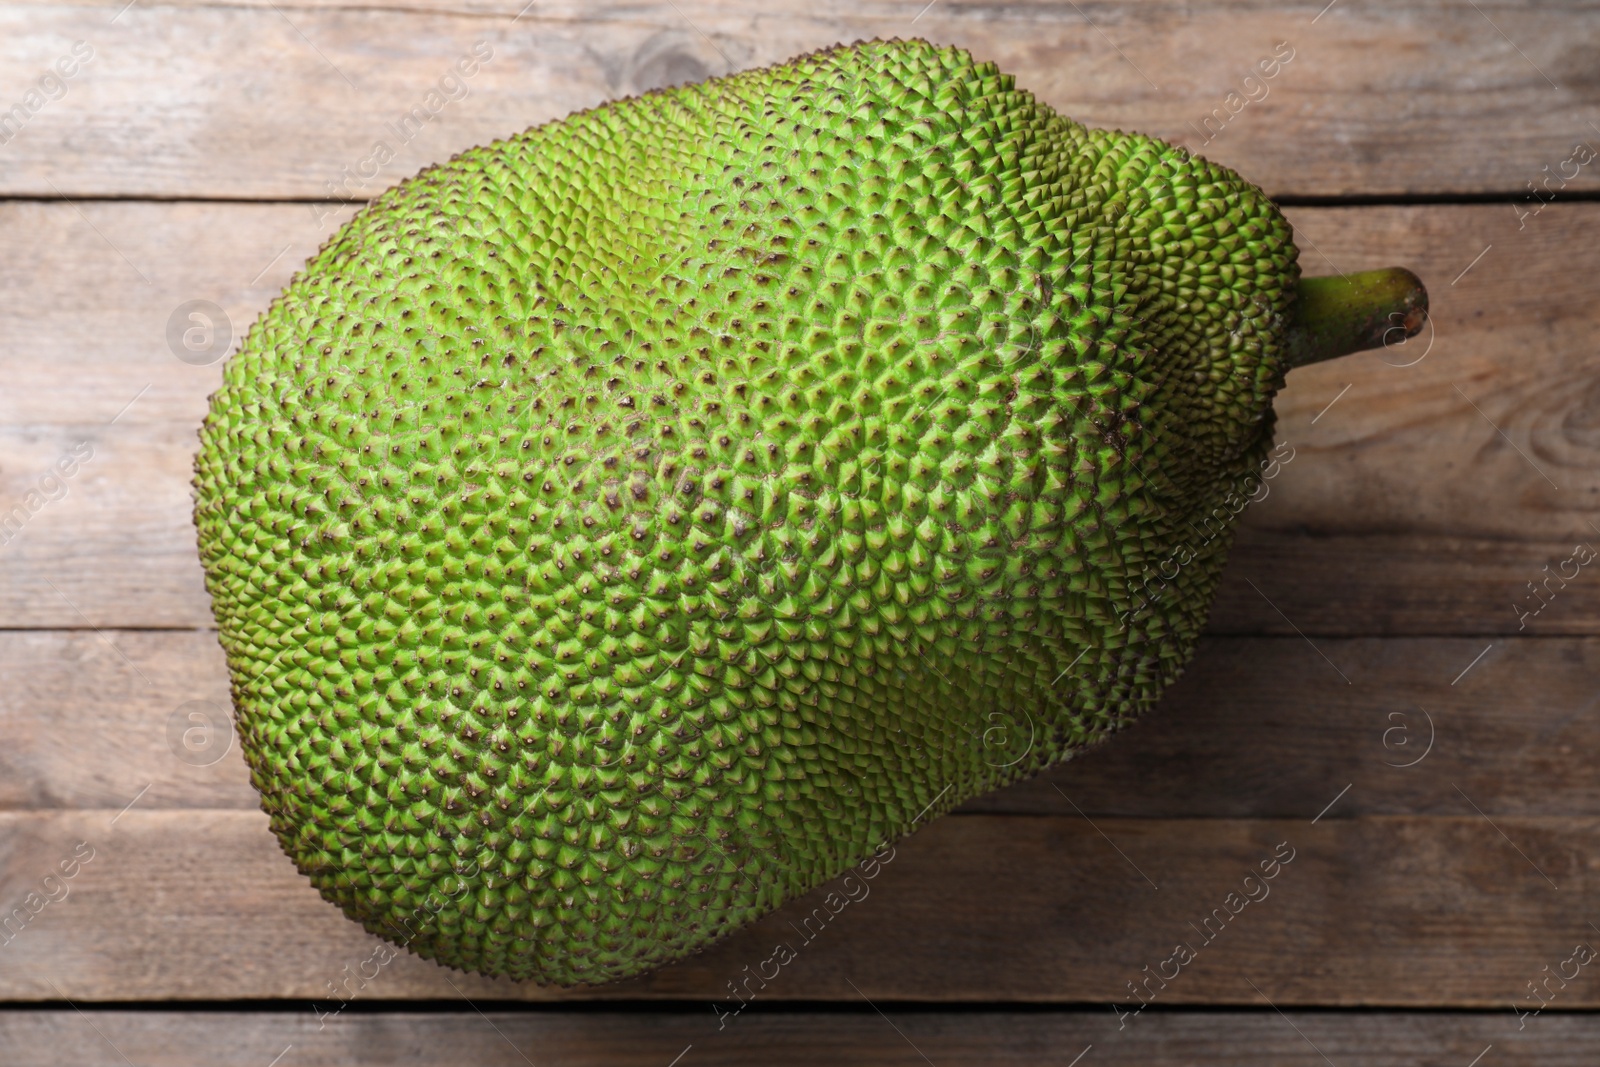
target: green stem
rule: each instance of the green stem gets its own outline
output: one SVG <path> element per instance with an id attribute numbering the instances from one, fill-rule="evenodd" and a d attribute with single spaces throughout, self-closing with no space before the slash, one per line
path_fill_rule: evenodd
<path id="1" fill-rule="evenodd" d="M 1293 368 L 1352 353 L 1396 343 L 1419 332 L 1428 317 L 1428 295 L 1418 276 L 1403 268 L 1389 268 L 1343 275 L 1300 279 L 1287 344 L 1287 368 Z"/>

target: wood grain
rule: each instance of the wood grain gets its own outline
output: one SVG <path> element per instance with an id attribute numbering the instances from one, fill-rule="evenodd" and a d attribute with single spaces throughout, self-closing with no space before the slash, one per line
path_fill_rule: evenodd
<path id="1" fill-rule="evenodd" d="M 1499 640 L 1461 639 L 1328 639 L 1313 648 L 1298 637 L 1214 638 L 1204 640 L 1189 670 L 1152 713 L 1111 741 L 1040 777 L 968 803 L 967 811 L 1153 818 L 1310 818 L 1350 785 L 1329 819 L 1364 814 L 1469 814 L 1471 810 L 1458 788 L 1492 816 L 1600 816 L 1600 784 L 1590 764 L 1600 745 L 1594 679 L 1600 676 L 1600 640 L 1561 638 Z M 211 632 L 0 632 L 0 810 L 119 809 L 142 789 L 139 810 L 212 808 L 252 811 L 259 805 L 228 721 L 228 688 L 221 654 Z M 1029 725 L 1020 719 L 1006 727 L 1024 733 Z M 1345 685 L 1329 661 L 1352 680 Z"/>
<path id="2" fill-rule="evenodd" d="M 322 198 L 386 136 L 387 124 L 422 101 L 455 60 L 484 40 L 494 57 L 467 82 L 468 96 L 447 104 L 368 186 L 385 186 L 450 153 L 618 96 L 788 58 L 800 52 L 865 37 L 921 35 L 995 60 L 1046 101 L 1082 122 L 1166 136 L 1238 169 L 1274 195 L 1311 196 L 1489 193 L 1517 197 L 1593 132 L 1586 122 L 1600 94 L 1586 42 L 1600 23 L 1594 3 L 1467 5 L 1431 0 L 1398 6 L 1355 3 L 1283 5 L 1256 0 L 1118 3 L 999 0 L 931 5 L 894 0 L 832 1 L 776 8 L 751 0 L 580 4 L 423 2 L 134 4 L 9 4 L 0 7 L 0 83 L 19 98 L 76 39 L 94 46 L 95 58 L 7 144 L 0 193 L 25 196 Z M 1294 57 L 1264 84 L 1243 82 L 1282 41 Z M 1583 173 L 1572 186 L 1593 191 L 1595 176 Z"/>
<path id="3" fill-rule="evenodd" d="M 1416 267 L 1434 290 L 1435 334 L 1396 348 L 1294 371 L 1278 401 L 1279 437 L 1297 450 L 1262 502 L 1250 509 L 1214 614 L 1212 632 L 1328 635 L 1381 633 L 1586 634 L 1600 632 L 1600 585 L 1586 569 L 1534 617 L 1520 620 L 1513 603 L 1538 604 L 1526 587 L 1571 555 L 1575 542 L 1600 538 L 1600 390 L 1590 368 L 1600 309 L 1587 290 L 1600 268 L 1600 247 L 1586 237 L 1600 222 L 1600 204 L 1556 204 L 1522 225 L 1507 205 L 1292 209 L 1310 269 L 1357 269 L 1399 261 Z M 194 549 L 189 485 L 195 434 L 221 367 L 180 362 L 167 338 L 175 312 L 194 299 L 215 303 L 231 336 L 241 333 L 339 219 L 316 221 L 304 205 L 11 202 L 0 204 L 0 371 L 0 519 L 25 503 L 54 465 L 82 441 L 95 450 L 58 499 L 42 503 L 0 549 L 0 615 L 10 627 L 206 627 L 212 624 Z"/>
<path id="4" fill-rule="evenodd" d="M 409 955 L 377 968 L 358 998 L 672 998 L 732 1000 L 728 985 L 767 968 L 767 987 L 749 986 L 759 1000 L 853 999 L 1052 1003 L 1134 1001 L 1129 984 L 1187 942 L 1198 954 L 1156 996 L 1156 1004 L 1261 1004 L 1251 982 L 1277 1005 L 1482 1007 L 1505 1010 L 1546 964 L 1556 969 L 1578 941 L 1600 940 L 1590 927 L 1600 864 L 1600 819 L 1471 815 L 1253 820 L 971 816 L 936 820 L 903 842 L 873 880 L 843 887 L 859 898 L 803 933 L 800 927 L 833 885 L 780 909 L 700 955 L 627 983 L 573 993 L 449 972 Z M 1 949 L 0 1000 L 333 999 L 328 984 L 369 959 L 378 943 L 319 897 L 282 855 L 258 812 L 130 811 L 0 813 L 0 901 L 18 908 L 81 840 L 95 849 L 59 901 L 47 904 Z M 1264 860 L 1291 854 L 1264 896 L 1206 934 L 1200 924 Z M 1600 1007 L 1600 981 L 1586 971 L 1560 992 L 1562 1009 Z M 765 963 L 785 943 L 795 957 L 779 968 Z"/>
<path id="5" fill-rule="evenodd" d="M 998 1067 L 1066 1063 L 1092 1045 L 1080 1063 L 1114 1067 L 1169 1063 L 1208 1067 L 1324 1067 L 1327 1062 L 1375 1067 L 1464 1066 L 1490 1046 L 1495 1067 L 1589 1067 L 1600 1054 L 1600 1031 L 1589 1018 L 1546 1013 L 1518 1032 L 1510 1014 L 1437 1013 L 1178 1011 L 1150 1014 L 1119 1034 L 1105 1011 L 920 1011 L 891 1006 L 882 1017 L 858 999 L 854 1011 L 755 1011 L 719 1032 L 704 1012 L 507 1010 L 350 1014 L 320 1029 L 310 1012 L 203 1012 L 43 1009 L 0 1012 L 0 1043 L 12 1050 L 14 1067 L 124 1067 L 124 1060 L 161 1067 L 262 1067 L 290 1046 L 283 1062 L 307 1067 L 526 1067 L 526 1063 L 623 1067 L 664 1067 L 682 1053 L 681 1067 L 725 1065 L 923 1067 L 928 1063 Z"/>

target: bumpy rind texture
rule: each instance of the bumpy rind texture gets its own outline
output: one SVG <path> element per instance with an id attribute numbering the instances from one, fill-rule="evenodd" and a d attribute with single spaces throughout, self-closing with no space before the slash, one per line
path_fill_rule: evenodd
<path id="1" fill-rule="evenodd" d="M 1230 172 L 1158 141 L 1075 125 L 960 50 L 897 40 L 830 49 L 773 67 L 621 101 L 467 152 L 388 191 L 335 235 L 252 329 L 213 399 L 197 462 L 196 525 L 251 775 L 286 852 L 319 890 L 371 931 L 454 967 L 562 984 L 615 980 L 690 954 L 968 798 L 1059 761 L 1146 710 L 1189 657 L 1229 543 L 1228 524 L 1269 446 L 1283 330 L 1298 273 L 1289 227 L 1262 194 Z"/>

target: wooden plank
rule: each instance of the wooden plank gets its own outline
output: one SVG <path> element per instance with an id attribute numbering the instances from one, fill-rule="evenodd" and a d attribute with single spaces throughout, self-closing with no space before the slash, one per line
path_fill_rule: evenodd
<path id="1" fill-rule="evenodd" d="M 9 143 L 0 194 L 316 198 L 373 155 L 373 145 L 481 40 L 493 55 L 430 121 L 371 184 L 384 186 L 452 152 L 620 95 L 755 65 L 859 37 L 924 35 L 995 60 L 1048 102 L 1083 122 L 1166 136 L 1230 165 L 1278 196 L 1489 193 L 1516 197 L 1593 133 L 1586 121 L 1591 60 L 1582 44 L 1599 25 L 1594 3 L 1462 5 L 1439 0 L 1395 4 L 1279 5 L 1253 0 L 1212 0 L 1203 3 L 1017 0 L 921 5 L 895 0 L 831 1 L 775 9 L 753 0 L 588 4 L 413 2 L 140 5 L 109 0 L 65 6 L 13 2 L 0 7 L 0 84 L 20 99 L 78 39 L 95 49 L 94 55 Z M 1256 66 L 1276 54 L 1293 57 L 1265 80 Z"/>
<path id="2" fill-rule="evenodd" d="M 1349 784 L 1334 814 L 1470 814 L 1458 788 L 1493 816 L 1600 816 L 1600 782 L 1592 772 L 1592 754 L 1600 749 L 1594 680 L 1600 673 L 1600 639 L 1479 639 L 1322 640 L 1314 649 L 1299 638 L 1207 638 L 1188 671 L 1147 719 L 1050 773 L 968 803 L 968 812 L 1148 817 L 1310 818 Z M 211 632 L 0 632 L 0 810 L 118 809 L 143 788 L 139 809 L 255 808 L 259 805 L 228 723 L 228 686 L 221 655 Z M 1345 685 L 1318 650 L 1354 683 Z"/>
<path id="3" fill-rule="evenodd" d="M 1307 633 L 1313 636 L 1375 634 L 1471 634 L 1519 636 L 1577 635 L 1594 632 L 1600 615 L 1600 583 L 1592 582 L 1588 571 L 1567 563 L 1580 543 L 1600 551 L 1600 538 L 1585 530 L 1578 494 L 1566 492 L 1558 510 L 1510 495 L 1513 510 L 1539 520 L 1508 541 L 1458 537 L 1446 533 L 1364 534 L 1359 531 L 1360 512 L 1327 520 L 1349 532 L 1334 532 L 1321 522 L 1287 522 L 1289 507 L 1247 511 L 1218 590 L 1207 630 L 1215 634 Z M 1360 498 L 1365 510 L 1401 510 L 1418 497 L 1395 497 L 1371 489 Z M 1461 479 L 1476 475 L 1477 466 L 1457 462 L 1452 475 Z M 1477 484 L 1473 496 L 1491 496 L 1490 485 Z M 1562 572 L 1582 576 L 1567 584 L 1559 580 Z M 1568 540 L 1544 539 L 1564 531 L 1572 534 Z M 1466 526 L 1473 518 L 1464 512 L 1459 523 Z"/>
<path id="4" fill-rule="evenodd" d="M 84 631 L 0 631 L 0 734 L 7 742 L 0 750 L 0 809 L 71 808 L 120 808 L 142 789 L 141 808 L 230 808 L 252 810 L 259 805 L 230 722 L 231 702 L 224 658 L 213 632 Z"/>
<path id="5" fill-rule="evenodd" d="M 752 1012 L 720 1032 L 706 1013 L 525 1011 L 351 1014 L 321 1029 L 309 1011 L 237 1012 L 13 1010 L 0 1013 L 0 1039 L 13 1051 L 15 1067 L 123 1067 L 124 1060 L 163 1067 L 261 1067 L 289 1047 L 285 1062 L 304 1067 L 525 1067 L 525 1063 L 663 1067 L 682 1053 L 681 1067 L 718 1065 L 924 1067 L 926 1063 L 976 1065 L 1064 1064 L 1092 1045 L 1080 1063 L 1108 1067 L 1179 1063 L 1198 1067 L 1324 1067 L 1327 1062 L 1368 1067 L 1465 1066 L 1491 1045 L 1494 1067 L 1590 1067 L 1600 1055 L 1600 1032 L 1591 1016 L 1546 1014 L 1518 1033 L 1508 1014 L 1439 1013 L 1176 1011 L 1151 1015 L 1119 1033 L 1105 1011 L 918 1011 L 892 1007 L 882 1017 L 858 1001 L 859 1011 Z"/>
<path id="6" fill-rule="evenodd" d="M 1162 988 L 1150 985 L 1157 1004 L 1260 1004 L 1253 985 L 1278 1005 L 1488 1007 L 1503 1010 L 1526 994 L 1525 984 L 1569 958 L 1573 944 L 1597 938 L 1588 924 L 1600 851 L 1600 819 L 1468 815 L 1280 820 L 1153 820 L 975 815 L 937 820 L 904 842 L 871 881 L 853 883 L 856 902 L 827 907 L 822 889 L 756 922 L 703 954 L 631 982 L 572 993 L 455 974 L 408 955 L 376 968 L 357 999 L 454 999 L 669 998 L 734 1002 L 730 986 L 766 970 L 766 985 L 748 987 L 762 1000 L 1134 1002 L 1130 986 L 1186 943 L 1195 954 Z M 81 840 L 95 848 L 93 858 L 4 947 L 0 1000 L 310 999 L 330 996 L 329 983 L 362 969 L 378 943 L 318 897 L 277 849 L 259 812 L 145 811 L 0 813 L 0 899 L 22 907 Z M 1562 1009 L 1600 1007 L 1600 983 L 1587 971 L 1559 991 Z M 1238 903 L 1247 876 L 1276 855 L 1285 860 L 1256 903 Z"/>
<path id="7" fill-rule="evenodd" d="M 0 584 L 0 615 L 8 626 L 56 625 L 210 626 L 212 622 L 194 547 L 190 482 L 198 425 L 220 380 L 221 356 L 209 363 L 182 344 L 195 300 L 216 306 L 213 339 L 228 336 L 230 347 L 327 236 L 353 212 L 347 208 L 319 223 L 305 206 L 102 203 L 74 205 L 15 202 L 0 205 L 0 366 L 8 384 L 0 404 Z M 64 459 L 74 473 L 62 476 Z"/>
<path id="8" fill-rule="evenodd" d="M 1536 616 L 1521 620 L 1512 604 L 1537 605 L 1527 586 L 1561 565 L 1579 540 L 1600 540 L 1590 512 L 1600 479 L 1600 394 L 1589 366 L 1600 310 L 1586 288 L 1600 270 L 1600 247 L 1585 237 L 1600 224 L 1600 204 L 1554 204 L 1521 225 L 1507 205 L 1292 209 L 1310 269 L 1356 269 L 1398 261 L 1416 266 L 1434 289 L 1436 340 L 1297 370 L 1278 400 L 1279 436 L 1297 449 L 1261 504 L 1251 507 L 1213 618 L 1213 633 L 1334 633 L 1595 634 L 1600 613 L 1600 585 L 1585 569 Z M 32 499 L 40 506 L 0 550 L 0 617 L 13 627 L 205 627 L 211 624 L 194 550 L 188 487 L 195 433 L 220 365 L 195 366 L 177 359 L 167 337 L 175 311 L 197 299 L 218 305 L 233 336 L 242 332 L 337 220 L 317 224 L 304 205 L 101 203 L 74 205 L 0 203 L 0 372 L 9 386 L 0 400 L 0 518 Z M 95 450 L 57 499 L 31 498 L 55 464 L 85 440 Z"/>

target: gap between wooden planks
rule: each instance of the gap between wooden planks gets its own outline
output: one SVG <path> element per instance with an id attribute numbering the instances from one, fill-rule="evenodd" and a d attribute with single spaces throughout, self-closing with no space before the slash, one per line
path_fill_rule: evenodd
<path id="1" fill-rule="evenodd" d="M 1600 247 L 1587 238 L 1600 223 L 1600 204 L 1553 204 L 1521 228 L 1509 205 L 1291 209 L 1308 271 L 1350 270 L 1399 262 L 1418 268 L 1433 292 L 1431 331 L 1405 345 L 1294 371 L 1277 401 L 1278 437 L 1296 450 L 1260 503 L 1250 507 L 1212 619 L 1213 633 L 1588 634 L 1600 616 L 1600 581 L 1543 584 L 1581 541 L 1600 545 L 1600 383 L 1591 369 L 1600 311 L 1589 290 L 1600 271 Z M 192 299 L 214 302 L 237 338 L 339 219 L 316 223 L 305 205 L 8 202 L 0 204 L 0 370 L 9 386 L 0 401 L 0 513 L 24 502 L 56 462 L 87 441 L 94 454 L 0 551 L 0 613 L 11 627 L 210 627 L 194 546 L 189 481 L 197 428 L 221 368 L 180 363 L 166 340 L 175 312 Z M 1558 594 L 1535 617 L 1518 614 L 1538 604 L 1528 583 Z"/>
<path id="2" fill-rule="evenodd" d="M 858 38 L 917 36 L 966 47 L 1017 76 L 1018 84 L 1079 122 L 1163 136 L 1234 168 L 1275 196 L 1498 194 L 1517 198 L 1593 133 L 1587 122 L 1595 101 L 1589 40 L 1600 23 L 1594 3 L 1478 7 L 1439 0 L 1401 5 L 1245 2 L 1060 4 L 1042 0 L 927 4 L 920 0 L 834 0 L 784 7 L 752 0 L 577 4 L 459 3 L 133 4 L 106 2 L 70 5 L 0 4 L 0 83 L 24 91 L 77 39 L 94 47 L 95 55 L 7 146 L 0 195 L 273 198 L 324 198 L 331 182 L 363 196 L 451 153 L 612 98 L 757 65 Z M 493 56 L 431 103 L 428 96 L 481 41 Z M 421 132 L 404 139 L 389 128 L 417 106 L 429 108 Z M 398 157 L 373 177 L 374 143 L 384 139 Z"/>

